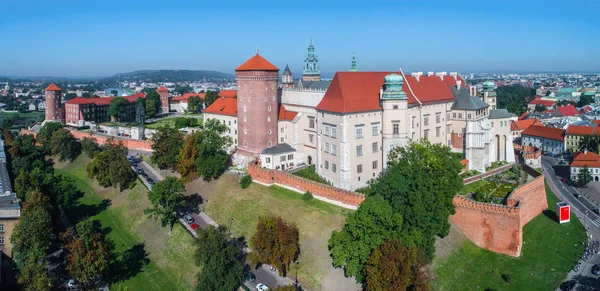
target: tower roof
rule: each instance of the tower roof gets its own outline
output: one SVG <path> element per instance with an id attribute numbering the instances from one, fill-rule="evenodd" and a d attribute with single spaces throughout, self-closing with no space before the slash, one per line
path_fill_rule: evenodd
<path id="1" fill-rule="evenodd" d="M 279 71 L 279 69 L 271 63 L 257 53 L 257 54 L 235 69 L 235 71 Z"/>
<path id="2" fill-rule="evenodd" d="M 284 74 L 287 75 L 292 75 L 292 73 L 290 69 L 289 68 L 288 64 L 286 64 L 286 66 L 284 70 Z"/>
<path id="3" fill-rule="evenodd" d="M 158 92 L 162 92 L 167 91 L 169 90 L 163 86 L 161 86 L 155 90 Z"/>
<path id="4" fill-rule="evenodd" d="M 61 90 L 58 86 L 53 83 L 49 85 L 45 90 L 46 91 L 61 91 Z"/>

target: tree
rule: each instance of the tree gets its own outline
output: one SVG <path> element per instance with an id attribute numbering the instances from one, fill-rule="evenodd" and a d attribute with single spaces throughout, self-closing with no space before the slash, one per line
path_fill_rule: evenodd
<path id="1" fill-rule="evenodd" d="M 198 96 L 195 95 L 188 98 L 188 111 L 194 112 L 198 112 L 202 110 L 202 99 Z"/>
<path id="2" fill-rule="evenodd" d="M 498 108 L 506 108 L 510 112 L 517 115 L 520 115 L 527 110 L 527 104 L 532 98 L 532 96 L 535 96 L 535 89 L 515 84 L 508 86 L 500 86 L 496 89 L 497 97 Z"/>
<path id="3" fill-rule="evenodd" d="M 214 91 L 208 91 L 205 93 L 204 102 L 204 108 L 206 108 L 212 104 L 213 102 L 219 98 L 218 93 Z"/>
<path id="4" fill-rule="evenodd" d="M 118 91 L 116 90 L 111 90 L 110 92 L 112 96 L 116 96 L 114 97 L 118 96 Z"/>
<path id="5" fill-rule="evenodd" d="M 450 230 L 449 216 L 455 213 L 453 198 L 463 185 L 462 179 L 459 175 L 462 168 L 459 158 L 453 155 L 449 147 L 438 144 L 433 144 L 426 140 L 420 143 L 411 142 L 405 147 L 396 147 L 389 154 L 388 168 L 381 178 L 372 184 L 372 193 L 380 195 L 389 202 L 395 212 L 399 213 L 405 219 L 402 231 L 404 235 L 414 239 L 414 243 L 424 252 L 427 257 L 432 258 L 435 252 L 435 236 L 445 237 Z"/>
<path id="6" fill-rule="evenodd" d="M 45 186 L 46 173 L 40 168 L 37 167 L 29 172 L 25 170 L 21 170 L 20 174 L 15 178 L 15 182 L 14 184 L 16 193 L 20 199 L 27 200 L 30 193 L 33 192 L 46 192 L 47 188 Z"/>
<path id="7" fill-rule="evenodd" d="M 392 206 L 382 197 L 378 195 L 376 196 L 368 196 L 365 200 L 359 207 L 357 211 L 349 214 L 345 225 L 341 231 L 333 231 L 328 243 L 334 267 L 344 267 L 345 275 L 349 277 L 353 276 L 358 282 L 362 282 L 364 277 L 363 269 L 371 252 L 377 247 L 390 238 L 399 237 L 403 226 L 403 217 L 398 213 L 393 211 Z"/>
<path id="8" fill-rule="evenodd" d="M 123 121 L 127 121 L 131 119 L 130 113 L 129 102 L 128 100 L 122 97 L 116 97 L 110 101 L 110 104 L 107 111 L 107 114 L 112 117 L 118 122 Z"/>
<path id="9" fill-rule="evenodd" d="M 580 95 L 580 99 L 577 103 L 577 107 L 582 107 L 586 105 L 594 103 L 594 97 L 592 96 L 586 95 L 582 95 L 581 97 Z"/>
<path id="10" fill-rule="evenodd" d="M 579 151 L 584 152 L 586 149 L 595 153 L 598 153 L 599 148 L 600 144 L 600 136 L 592 136 L 586 135 L 581 138 L 578 145 Z"/>
<path id="11" fill-rule="evenodd" d="M 36 138 L 38 142 L 42 145 L 47 152 L 51 151 L 50 150 L 50 142 L 51 138 L 55 131 L 62 128 L 63 127 L 61 123 L 57 122 L 46 122 L 41 128 L 39 132 L 37 133 Z"/>
<path id="12" fill-rule="evenodd" d="M 302 290 L 297 287 L 292 285 L 287 285 L 283 286 L 279 285 L 273 290 L 276 291 L 295 291 Z"/>
<path id="13" fill-rule="evenodd" d="M 187 85 L 182 85 L 184 86 L 177 85 L 174 90 L 174 91 L 177 95 L 181 95 L 185 93 L 188 93 L 193 92 L 193 88 L 192 87 Z"/>
<path id="14" fill-rule="evenodd" d="M 152 204 L 152 207 L 144 210 L 145 213 L 156 220 L 160 220 L 163 227 L 169 226 L 169 235 L 171 235 L 173 225 L 178 221 L 177 217 L 174 214 L 177 208 L 182 207 L 186 204 L 184 198 L 185 187 L 181 181 L 174 177 L 168 177 L 164 180 L 156 183 L 148 194 L 148 198 Z"/>
<path id="15" fill-rule="evenodd" d="M 48 272 L 48 264 L 44 261 L 37 261 L 30 256 L 24 264 L 20 269 L 17 279 L 19 284 L 23 286 L 24 290 L 33 291 L 47 291 L 54 290 L 53 286 L 54 282 L 53 278 Z"/>
<path id="16" fill-rule="evenodd" d="M 52 207 L 47 196 L 39 192 L 34 192 L 28 195 L 28 200 L 24 202 L 20 218 L 13 231 L 10 238 L 13 248 L 13 257 L 20 270 L 29 262 L 37 263 L 45 260 L 52 241 L 55 237 L 51 213 Z"/>
<path id="17" fill-rule="evenodd" d="M 78 189 L 74 178 L 70 176 L 58 174 L 51 175 L 53 176 L 48 176 L 44 183 L 45 183 L 50 190 L 50 195 L 56 202 L 64 207 L 68 208 L 74 206 L 77 200 L 81 195 L 81 193 Z M 50 180 L 50 183 L 46 182 Z"/>
<path id="18" fill-rule="evenodd" d="M 296 226 L 287 222 L 280 217 L 276 216 L 260 217 L 257 224 L 257 231 L 250 240 L 250 245 L 253 251 L 250 253 L 252 265 L 260 263 L 273 265 L 277 268 L 281 276 L 285 276 L 291 263 L 295 261 L 300 252 L 299 239 L 299 231 Z"/>
<path id="19" fill-rule="evenodd" d="M 196 142 L 198 149 L 198 157 L 196 160 L 197 174 L 207 181 L 216 178 L 222 174 L 226 167 L 229 159 L 229 155 L 226 150 L 232 142 L 231 137 L 224 134 L 229 130 L 227 126 L 216 119 L 209 119 L 204 126 L 203 130 L 199 132 Z"/>
<path id="20" fill-rule="evenodd" d="M 146 97 L 146 109 L 146 117 L 150 118 L 154 118 L 159 111 L 161 104 L 160 100 L 160 96 L 156 90 L 149 91 Z"/>
<path id="21" fill-rule="evenodd" d="M 97 139 L 93 137 L 83 137 L 80 143 L 83 150 L 83 152 L 85 152 L 89 158 L 93 158 L 96 152 L 100 151 L 100 147 L 97 142 Z"/>
<path id="22" fill-rule="evenodd" d="M 152 157 L 152 162 L 156 163 L 161 168 L 165 168 L 174 169 L 177 164 L 177 157 L 183 145 L 183 133 L 174 127 L 166 126 L 160 126 L 152 137 L 152 148 L 153 152 Z"/>
<path id="23" fill-rule="evenodd" d="M 67 160 L 72 161 L 76 159 L 81 153 L 81 149 L 80 145 L 72 134 L 67 129 L 61 128 L 53 133 L 50 142 L 50 150 L 53 155 L 58 155 L 61 162 Z"/>
<path id="24" fill-rule="evenodd" d="M 66 262 L 68 274 L 86 289 L 92 289 L 96 286 L 97 279 L 107 274 L 111 261 L 111 250 L 103 235 L 97 222 L 87 219 L 76 225 L 77 234 L 72 228 L 61 234 L 61 240 L 64 242 L 66 251 Z"/>
<path id="25" fill-rule="evenodd" d="M 398 240 L 392 239 L 377 247 L 368 258 L 365 268 L 365 279 L 364 286 L 366 291 L 375 290 L 419 290 L 425 291 L 429 290 L 428 282 L 429 276 L 427 269 L 427 261 L 416 247 L 407 247 Z"/>
<path id="26" fill-rule="evenodd" d="M 217 228 L 211 226 L 207 229 L 199 229 L 197 233 L 198 237 L 195 244 L 196 246 L 195 261 L 200 270 L 197 276 L 197 290 L 207 290 L 228 291 L 236 289 L 240 286 L 243 273 L 242 252 L 241 248 L 229 242 L 229 232 L 225 227 L 221 226 Z"/>
<path id="27" fill-rule="evenodd" d="M 146 117 L 145 100 L 144 98 L 138 98 L 136 101 L 136 122 L 143 125 L 144 124 L 145 124 Z"/>
<path id="28" fill-rule="evenodd" d="M 535 107 L 534 112 L 541 112 L 547 109 L 546 108 L 544 105 L 538 104 Z"/>
<path id="29" fill-rule="evenodd" d="M 579 179 L 577 180 L 580 186 L 581 187 L 582 187 L 586 185 L 593 180 L 593 178 L 589 169 L 587 165 L 585 165 L 579 172 L 577 178 Z"/>
<path id="30" fill-rule="evenodd" d="M 87 165 L 86 170 L 89 178 L 96 178 L 101 186 L 106 187 L 112 186 L 115 187 L 119 186 L 120 191 L 127 188 L 135 181 L 136 177 L 130 167 L 130 164 L 126 158 L 127 149 L 123 145 L 121 141 L 117 142 L 113 139 L 109 138 L 99 152 L 97 152 L 91 162 Z"/>
<path id="31" fill-rule="evenodd" d="M 196 160 L 198 157 L 198 149 L 195 142 L 198 137 L 199 133 L 198 131 L 194 132 L 194 133 L 186 135 L 184 141 L 183 147 L 179 153 L 177 159 L 177 172 L 181 174 L 181 179 L 185 182 L 193 180 L 197 177 Z"/>
<path id="32" fill-rule="evenodd" d="M 249 187 L 252 182 L 252 177 L 249 175 L 244 175 L 240 180 L 240 185 L 242 189 L 245 189 Z M 312 195 L 311 193 L 311 197 L 312 199 Z M 306 192 L 309 193 L 310 195 L 310 192 Z M 303 197 L 304 199 L 304 196 Z"/>
<path id="33" fill-rule="evenodd" d="M 551 91 L 549 90 L 547 90 L 545 94 L 545 96 L 550 96 L 551 95 Z"/>

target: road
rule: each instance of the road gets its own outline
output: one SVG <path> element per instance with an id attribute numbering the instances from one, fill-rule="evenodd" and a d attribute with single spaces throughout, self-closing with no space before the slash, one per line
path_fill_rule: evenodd
<path id="1" fill-rule="evenodd" d="M 259 282 L 265 284 L 271 288 L 274 288 L 279 285 L 289 285 L 293 283 L 291 279 L 284 277 L 280 277 L 276 272 L 270 271 L 267 266 L 262 266 L 252 271 L 256 277 L 256 281 L 244 284 L 251 290 L 256 291 L 256 286 Z M 194 219 L 194 223 L 198 224 L 201 228 L 206 229 L 211 225 L 215 227 L 219 225 L 207 215 L 199 210 L 199 206 L 200 205 L 194 205 L 197 210 L 189 213 L 190 216 Z M 143 169 L 146 174 L 156 182 L 164 180 L 164 177 L 148 164 L 140 158 L 134 158 L 134 161 Z M 196 237 L 196 232 L 184 221 L 180 219 L 181 224 L 185 227 Z M 138 151 L 130 150 L 128 155 L 145 154 Z M 138 177 L 147 184 L 146 179 L 142 176 Z M 202 203 L 199 200 L 197 204 Z"/>
<path id="2" fill-rule="evenodd" d="M 578 198 L 573 195 L 580 192 L 575 188 L 562 182 L 560 177 L 556 175 L 555 168 L 558 165 L 555 159 L 549 157 L 543 156 L 542 161 L 543 172 L 546 180 L 556 195 L 563 201 L 571 205 L 571 212 L 579 218 L 583 223 L 586 229 L 589 238 L 595 240 L 600 240 L 600 216 L 593 211 L 597 206 L 582 196 Z M 561 286 L 568 285 L 569 282 L 577 282 L 577 290 L 600 290 L 600 276 L 593 275 L 591 272 L 592 265 L 600 263 L 600 255 L 596 254 L 590 259 L 586 261 L 581 261 L 581 266 L 576 273 L 573 269 L 569 274 Z M 555 290 L 562 290 L 560 287 Z M 554 207 L 552 204 L 548 206 Z"/>

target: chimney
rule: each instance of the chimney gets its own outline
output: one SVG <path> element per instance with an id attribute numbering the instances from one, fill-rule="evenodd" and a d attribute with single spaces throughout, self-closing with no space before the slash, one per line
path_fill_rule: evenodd
<path id="1" fill-rule="evenodd" d="M 450 76 L 452 76 L 456 81 L 457 79 L 457 72 L 450 72 Z"/>
<path id="2" fill-rule="evenodd" d="M 384 92 L 383 87 L 381 87 L 380 90 L 379 95 L 381 100 L 383 94 L 383 90 Z"/>
<path id="3" fill-rule="evenodd" d="M 457 82 L 456 80 L 457 86 L 457 90 L 460 90 L 461 86 L 461 82 L 462 83 L 459 79 Z"/>
<path id="4" fill-rule="evenodd" d="M 443 78 L 447 73 L 445 72 L 439 72 L 435 74 L 439 77 L 440 77 L 440 78 L 443 82 Z"/>
<path id="5" fill-rule="evenodd" d="M 417 82 L 418 82 L 421 75 L 423 75 L 423 72 L 414 72 L 410 74 L 412 75 L 412 76 L 416 78 Z"/>
<path id="6" fill-rule="evenodd" d="M 427 73 L 427 76 L 433 76 L 434 74 L 434 72 L 430 71 Z"/>
<path id="7" fill-rule="evenodd" d="M 584 149 L 584 154 L 587 154 L 588 150 L 586 149 L 588 148 Z"/>

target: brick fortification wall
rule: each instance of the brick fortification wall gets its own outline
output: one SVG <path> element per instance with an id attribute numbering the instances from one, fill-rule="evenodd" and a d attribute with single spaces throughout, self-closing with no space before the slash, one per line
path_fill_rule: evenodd
<path id="1" fill-rule="evenodd" d="M 346 208 L 355 209 L 364 201 L 365 197 L 361 194 L 355 192 L 347 191 L 327 185 L 319 183 L 280 171 L 267 169 L 261 167 L 253 163 L 248 163 L 248 174 L 251 175 L 253 180 L 268 185 L 275 184 L 297 190 L 303 192 L 310 191 L 315 198 L 329 202 Z"/>
<path id="2" fill-rule="evenodd" d="M 464 179 L 463 182 L 464 184 L 468 184 L 487 177 L 498 174 L 499 173 L 507 170 L 511 168 L 514 164 L 515 163 L 510 163 L 512 164 L 505 165 L 491 170 L 482 174 Z"/>
<path id="3" fill-rule="evenodd" d="M 453 202 L 456 207 L 456 213 L 450 217 L 451 221 L 473 242 L 480 247 L 496 252 L 519 257 L 522 245 L 522 229 L 524 225 L 541 213 L 548 207 L 544 185 L 544 177 L 540 176 L 532 181 L 516 189 L 507 199 L 507 205 L 499 205 L 477 202 L 459 195 L 455 196 Z"/>
<path id="4" fill-rule="evenodd" d="M 124 146 L 129 149 L 151 151 L 152 141 L 137 140 L 129 139 L 114 137 L 116 141 L 117 140 L 122 141 Z M 72 129 L 67 129 L 72 133 L 75 138 L 80 140 L 85 137 L 95 138 L 99 144 L 104 144 L 109 137 L 100 135 L 95 135 L 90 132 L 79 131 Z M 22 129 L 20 134 L 31 134 L 35 136 L 37 133 L 27 129 Z"/>

